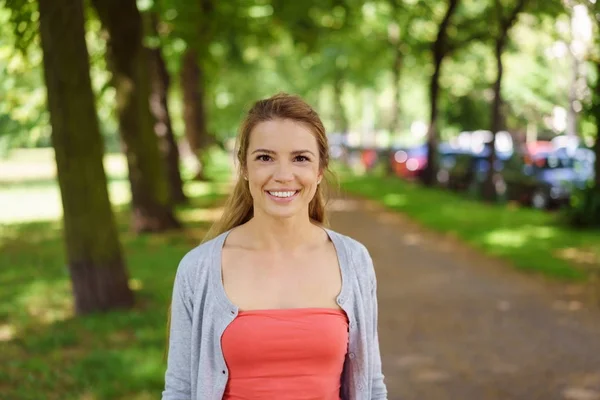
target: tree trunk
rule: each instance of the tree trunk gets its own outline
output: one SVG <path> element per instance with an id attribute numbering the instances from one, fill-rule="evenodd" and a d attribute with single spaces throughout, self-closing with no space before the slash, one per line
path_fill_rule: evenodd
<path id="1" fill-rule="evenodd" d="M 400 113 L 401 91 L 400 81 L 403 59 L 402 51 L 399 43 L 396 42 L 394 52 L 395 53 L 394 62 L 392 67 L 393 81 L 393 96 L 391 110 L 392 108 L 392 117 L 390 123 L 390 135 L 397 135 L 400 127 Z"/>
<path id="2" fill-rule="evenodd" d="M 151 89 L 147 50 L 142 46 L 142 21 L 135 0 L 92 0 L 101 21 L 109 35 L 108 46 L 108 59 L 113 81 L 117 94 L 117 105 L 120 132 L 128 164 L 132 196 L 133 216 L 133 229 L 137 232 L 159 232 L 180 226 L 173 213 L 170 203 L 166 172 L 160 157 L 157 138 L 154 132 L 154 120 L 150 110 L 149 101 Z"/>
<path id="3" fill-rule="evenodd" d="M 497 200 L 496 181 L 496 172 L 494 166 L 496 162 L 496 154 L 495 145 L 496 135 L 503 127 L 503 120 L 501 112 L 502 100 L 501 88 L 503 75 L 503 69 L 502 56 L 508 37 L 509 31 L 516 21 L 519 13 L 523 10 L 527 0 L 519 0 L 509 16 L 505 19 L 503 16 L 503 10 L 500 1 L 496 0 L 496 14 L 499 19 L 499 24 L 500 31 L 495 44 L 495 54 L 497 70 L 497 76 L 494 85 L 494 98 L 492 106 L 491 125 L 492 139 L 490 145 L 490 152 L 488 159 L 489 169 L 483 187 L 482 195 L 484 200 L 490 202 L 494 202 Z"/>
<path id="4" fill-rule="evenodd" d="M 336 69 L 335 74 L 336 74 L 333 86 L 334 92 L 335 122 L 335 126 L 334 131 L 344 133 L 342 134 L 347 134 L 349 129 L 349 125 L 344 106 L 342 101 L 343 91 L 343 84 L 344 84 L 342 71 L 340 69 Z"/>
<path id="5" fill-rule="evenodd" d="M 198 160 L 199 164 L 195 179 L 200 180 L 207 180 L 202 163 L 202 153 L 207 148 L 210 143 L 207 125 L 204 98 L 204 80 L 203 71 L 197 53 L 194 49 L 190 48 L 184 53 L 181 74 L 181 83 L 183 95 L 183 114 L 185 129 L 185 134 L 191 151 Z"/>
<path id="6" fill-rule="evenodd" d="M 443 61 L 448 51 L 447 46 L 447 30 L 452 16 L 457 8 L 459 0 L 448 0 L 448 7 L 441 23 L 440 23 L 436 40 L 432 45 L 432 51 L 434 62 L 434 72 L 431 78 L 430 87 L 430 121 L 427 133 L 427 146 L 428 150 L 427 161 L 427 165 L 421 178 L 423 183 L 428 186 L 433 186 L 436 181 L 437 168 L 436 163 L 436 158 L 438 139 L 437 125 L 439 86 L 439 80 Z"/>
<path id="7" fill-rule="evenodd" d="M 569 90 L 569 99 L 568 97 L 569 106 L 567 112 L 567 118 L 566 135 L 573 137 L 577 136 L 578 114 L 577 110 L 575 109 L 575 105 L 578 100 L 577 91 L 577 87 L 579 79 L 579 61 L 576 55 L 572 50 L 569 52 L 571 59 L 571 78 Z"/>
<path id="8" fill-rule="evenodd" d="M 152 92 L 150 98 L 150 107 L 155 121 L 154 130 L 159 142 L 159 148 L 163 162 L 166 168 L 169 187 L 170 201 L 174 204 L 182 204 L 187 203 L 187 199 L 183 191 L 183 184 L 179 168 L 180 158 L 176 141 L 173 133 L 168 103 L 168 94 L 170 82 L 169 74 L 162 56 L 160 46 L 150 50 L 150 57 L 152 88 Z M 151 26 L 155 34 L 157 34 L 156 23 L 157 25 L 156 17 L 152 16 Z"/>
<path id="9" fill-rule="evenodd" d="M 134 296 L 128 285 L 128 277 L 107 190 L 107 181 L 103 165 L 103 147 L 89 73 L 89 60 L 85 41 L 83 4 L 81 0 L 39 0 L 40 30 L 48 104 L 52 129 L 52 138 L 63 207 L 63 219 L 67 261 L 70 272 L 74 296 L 76 313 L 80 314 L 132 306 L 134 302 Z"/>
<path id="10" fill-rule="evenodd" d="M 437 119 L 438 115 L 439 80 L 443 58 L 435 60 L 434 72 L 431 79 L 430 86 L 430 122 L 427 133 L 427 165 L 423 172 L 422 179 L 423 183 L 428 186 L 433 186 L 436 181 L 437 168 L 436 161 L 436 156 L 438 144 Z"/>
<path id="11" fill-rule="evenodd" d="M 501 91 L 501 87 L 503 71 L 502 55 L 507 32 L 503 32 L 501 37 L 497 39 L 495 46 L 495 54 L 497 70 L 497 76 L 494 85 L 494 97 L 492 105 L 491 125 L 492 139 L 490 146 L 490 152 L 488 159 L 489 169 L 483 187 L 483 199 L 489 202 L 493 202 L 497 200 L 496 192 L 495 179 L 496 174 L 494 167 L 496 161 L 495 140 L 497 132 L 501 130 L 501 106 L 502 102 Z"/>
<path id="12" fill-rule="evenodd" d="M 594 146 L 595 160 L 595 164 L 594 168 L 595 172 L 595 176 L 594 181 L 596 190 L 600 191 L 600 59 L 595 62 L 597 72 L 596 75 L 597 76 L 593 96 L 593 112 L 596 123 L 597 134 Z"/>

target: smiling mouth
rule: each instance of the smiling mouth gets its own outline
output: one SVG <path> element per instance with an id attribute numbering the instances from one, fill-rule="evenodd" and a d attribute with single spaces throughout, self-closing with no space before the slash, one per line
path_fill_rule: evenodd
<path id="1" fill-rule="evenodd" d="M 268 194 L 274 197 L 285 199 L 286 198 L 290 198 L 296 195 L 299 191 L 300 190 L 294 190 L 290 191 L 266 191 Z"/>

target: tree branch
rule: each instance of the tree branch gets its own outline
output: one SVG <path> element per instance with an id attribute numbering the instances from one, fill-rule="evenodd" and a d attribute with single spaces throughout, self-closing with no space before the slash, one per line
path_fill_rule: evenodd
<path id="1" fill-rule="evenodd" d="M 436 39 L 432 46 L 434 57 L 438 58 L 442 58 L 448 53 L 446 45 L 447 37 L 447 30 L 450 23 L 450 20 L 456 9 L 460 0 L 448 0 L 448 7 L 439 27 Z"/>

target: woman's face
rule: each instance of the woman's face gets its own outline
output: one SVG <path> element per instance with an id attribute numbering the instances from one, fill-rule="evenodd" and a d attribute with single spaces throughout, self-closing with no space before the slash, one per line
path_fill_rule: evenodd
<path id="1" fill-rule="evenodd" d="M 286 218 L 298 216 L 308 217 L 308 207 L 315 194 L 318 184 L 322 178 L 317 140 L 309 128 L 303 124 L 287 119 L 277 119 L 258 123 L 251 132 L 246 161 L 246 174 L 254 204 L 254 216 L 263 215 L 279 218 Z"/>

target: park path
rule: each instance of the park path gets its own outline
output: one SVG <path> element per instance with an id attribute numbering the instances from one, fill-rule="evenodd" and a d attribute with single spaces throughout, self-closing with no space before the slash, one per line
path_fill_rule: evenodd
<path id="1" fill-rule="evenodd" d="M 517 272 L 495 260 L 482 256 L 451 239 L 424 230 L 404 216 L 386 211 L 375 203 L 343 195 L 332 203 L 331 228 L 353 237 L 366 245 L 374 261 L 378 279 L 379 327 L 383 365 L 390 400 L 600 400 L 600 310 L 586 306 L 577 287 L 551 283 Z"/>

